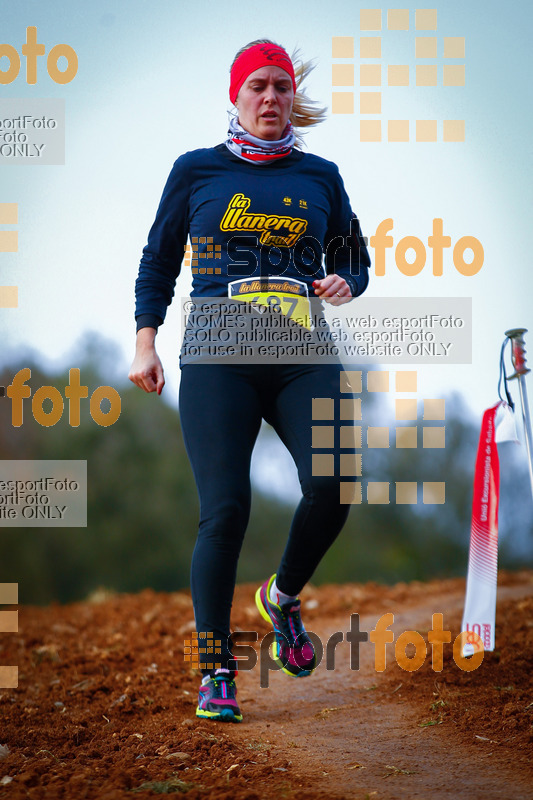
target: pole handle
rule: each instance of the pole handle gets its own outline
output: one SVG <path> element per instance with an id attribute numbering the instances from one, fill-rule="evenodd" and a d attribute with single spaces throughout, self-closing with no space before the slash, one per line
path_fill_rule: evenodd
<path id="1" fill-rule="evenodd" d="M 506 331 L 505 334 L 511 340 L 512 350 L 511 357 L 513 365 L 515 369 L 515 373 L 507 378 L 510 380 L 525 375 L 531 371 L 526 365 L 526 357 L 525 342 L 523 336 L 527 329 L 519 328 Z"/>

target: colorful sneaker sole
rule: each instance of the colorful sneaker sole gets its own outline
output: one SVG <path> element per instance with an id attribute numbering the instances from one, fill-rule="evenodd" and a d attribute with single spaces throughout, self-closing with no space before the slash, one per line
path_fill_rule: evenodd
<path id="1" fill-rule="evenodd" d="M 286 674 L 292 677 L 306 677 L 311 675 L 315 668 L 307 670 L 301 669 L 296 673 L 286 667 L 280 657 L 279 650 L 279 645 L 277 641 L 272 643 L 271 648 L 271 656 L 274 662 L 280 665 L 282 671 Z M 263 601 L 262 592 L 263 586 L 261 586 L 256 590 L 255 599 L 256 605 L 261 615 L 266 622 L 273 626 L 273 622 Z M 275 576 L 272 577 L 268 584 L 266 592 L 270 590 L 270 586 Z"/>
<path id="2" fill-rule="evenodd" d="M 227 722 L 241 722 L 243 718 L 242 714 L 236 714 L 231 708 L 225 708 L 218 712 L 212 712 L 196 707 L 196 716 L 200 718 L 204 718 L 216 721 Z"/>

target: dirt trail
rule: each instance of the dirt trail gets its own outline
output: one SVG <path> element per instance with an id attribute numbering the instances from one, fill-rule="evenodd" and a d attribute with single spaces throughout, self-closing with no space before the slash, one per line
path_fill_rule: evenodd
<path id="1" fill-rule="evenodd" d="M 389 663 L 394 657 L 388 644 L 388 667 L 384 673 L 375 672 L 374 644 L 361 643 L 359 670 L 351 670 L 349 644 L 344 642 L 336 647 L 335 670 L 327 671 L 323 662 L 312 677 L 313 685 L 306 680 L 293 680 L 280 673 L 271 675 L 269 688 L 258 689 L 257 674 L 242 672 L 243 706 L 247 706 L 248 736 L 277 741 L 296 766 L 308 773 L 310 785 L 332 797 L 421 798 L 475 797 L 491 798 L 533 798 L 533 734 L 522 751 L 515 751 L 512 735 L 502 734 L 498 721 L 487 731 L 483 719 L 477 719 L 467 733 L 457 729 L 457 721 L 445 717 L 451 711 L 446 682 L 460 668 L 449 658 L 442 673 L 418 676 Z M 444 612 L 445 629 L 449 621 L 457 634 L 465 594 L 461 586 L 458 591 L 442 593 L 431 592 L 407 609 L 391 604 L 387 610 L 394 613 L 393 631 L 396 639 L 403 631 L 412 629 L 425 633 L 431 625 L 432 613 Z M 325 643 L 336 631 L 348 632 L 349 614 L 312 626 Z M 500 587 L 499 602 L 515 604 L 531 596 L 532 585 Z M 472 673 L 467 678 L 475 690 L 480 690 L 479 705 L 485 705 L 495 687 L 485 683 L 482 663 L 479 675 Z M 359 630 L 368 632 L 375 627 L 378 614 L 361 617 Z M 279 706 L 287 709 L 278 732 Z M 486 734 L 498 729 L 494 739 Z M 432 658 L 428 647 L 427 668 Z M 256 699 L 250 709 L 250 694 Z"/>
<path id="2" fill-rule="evenodd" d="M 183 641 L 193 628 L 190 596 L 146 591 L 136 595 L 94 597 L 91 602 L 45 608 L 20 608 L 19 633 L 0 636 L 0 663 L 19 665 L 19 689 L 0 690 L 0 798 L 71 798 L 107 800 L 156 797 L 156 793 L 181 792 L 190 800 L 209 798 L 233 800 L 347 798 L 381 800 L 431 798 L 533 798 L 533 571 L 499 575 L 496 652 L 487 654 L 478 670 L 463 673 L 451 658 L 451 645 L 444 645 L 444 670 L 432 671 L 430 651 L 421 669 L 409 673 L 394 663 L 394 644 L 387 645 L 387 670 L 375 671 L 373 643 L 361 643 L 359 670 L 350 669 L 350 647 L 346 642 L 336 645 L 334 670 L 326 670 L 324 661 L 311 678 L 293 679 L 281 673 L 269 673 L 269 688 L 261 688 L 259 668 L 238 673 L 239 698 L 245 722 L 234 726 L 194 718 L 199 678 L 183 660 Z M 453 638 L 459 633 L 464 592 L 463 579 L 382 587 L 375 584 L 309 587 L 302 596 L 305 624 L 325 642 L 334 632 L 348 632 L 351 613 L 359 613 L 361 631 L 371 631 L 382 614 L 393 611 L 395 638 L 405 630 L 417 630 L 427 639 L 432 613 L 441 612 Z M 253 605 L 254 586 L 244 585 L 237 588 L 233 618 L 235 629 L 258 631 L 260 640 L 269 630 Z"/>

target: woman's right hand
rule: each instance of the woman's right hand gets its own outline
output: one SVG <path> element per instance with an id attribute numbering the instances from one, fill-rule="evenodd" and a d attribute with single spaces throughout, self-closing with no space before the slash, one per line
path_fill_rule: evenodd
<path id="1" fill-rule="evenodd" d="M 137 334 L 136 349 L 136 353 L 128 376 L 131 381 L 140 388 L 149 393 L 156 391 L 160 395 L 165 383 L 162 364 L 156 351 L 155 346 L 155 341 L 156 329 L 146 327 L 139 330 Z"/>

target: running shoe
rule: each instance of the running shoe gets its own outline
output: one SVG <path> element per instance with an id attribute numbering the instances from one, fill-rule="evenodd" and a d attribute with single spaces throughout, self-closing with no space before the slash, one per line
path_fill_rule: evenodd
<path id="1" fill-rule="evenodd" d="M 255 596 L 256 604 L 263 618 L 273 626 L 277 642 L 273 646 L 273 654 L 274 660 L 281 664 L 282 671 L 293 677 L 304 677 L 310 675 L 316 665 L 315 651 L 302 623 L 300 615 L 300 599 L 283 605 L 278 605 L 270 600 L 270 588 L 275 579 L 276 575 L 274 575 L 258 589 Z"/>
<path id="2" fill-rule="evenodd" d="M 237 691 L 233 671 L 211 675 L 208 680 L 200 686 L 196 715 L 199 717 L 228 722 L 241 722 L 243 718 L 236 700 Z"/>

